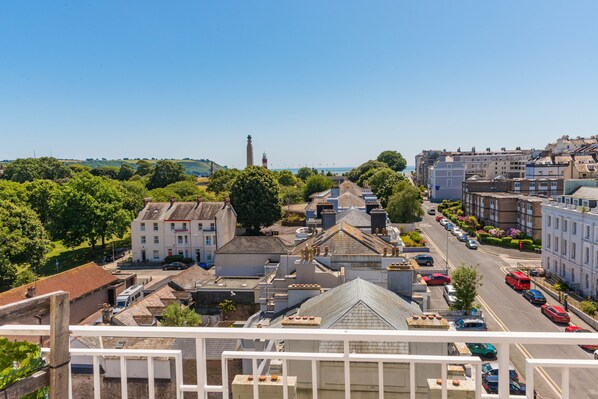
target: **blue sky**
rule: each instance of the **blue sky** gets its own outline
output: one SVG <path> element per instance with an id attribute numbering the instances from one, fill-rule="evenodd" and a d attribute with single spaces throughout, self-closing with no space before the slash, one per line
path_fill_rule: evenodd
<path id="1" fill-rule="evenodd" d="M 265 150 L 273 167 L 307 165 L 352 166 L 374 157 L 385 148 L 399 150 L 412 165 L 414 155 L 424 148 L 540 147 L 562 135 L 598 135 L 598 1 L 356 1 L 245 1 L 100 1 L 52 2 L 30 1 L 5 1 L 0 3 L 0 159 L 47 155 L 63 158 L 107 157 L 208 158 L 229 166 L 244 166 L 246 134 L 253 135 L 256 158 Z"/>

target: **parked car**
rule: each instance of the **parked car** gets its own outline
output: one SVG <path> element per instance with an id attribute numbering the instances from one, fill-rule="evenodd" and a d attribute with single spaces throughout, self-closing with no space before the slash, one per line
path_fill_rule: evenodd
<path id="1" fill-rule="evenodd" d="M 512 287 L 513 289 L 518 290 L 530 290 L 531 286 L 530 285 L 530 279 L 525 273 L 518 271 L 510 272 L 505 276 L 505 283 Z"/>
<path id="2" fill-rule="evenodd" d="M 541 306 L 541 312 L 549 318 L 556 323 L 570 323 L 570 318 L 568 314 L 564 309 L 559 306 L 553 306 L 545 304 Z"/>
<path id="3" fill-rule="evenodd" d="M 446 230 L 451 231 L 453 231 L 451 230 L 455 227 L 454 226 L 453 224 L 449 222 L 450 223 L 448 223 L 444 226 Z"/>
<path id="4" fill-rule="evenodd" d="M 188 268 L 190 266 L 180 262 L 172 262 L 172 263 L 164 265 L 162 269 L 165 270 L 183 270 Z"/>
<path id="5" fill-rule="evenodd" d="M 447 218 L 443 218 L 441 219 L 440 219 L 439 223 L 444 227 L 451 222 L 449 221 L 451 220 L 445 219 Z"/>
<path id="6" fill-rule="evenodd" d="M 460 236 L 458 235 L 465 233 L 461 229 L 455 226 L 451 231 L 450 229 L 450 231 L 453 236 Z"/>
<path id="7" fill-rule="evenodd" d="M 499 369 L 499 363 L 497 362 L 493 362 L 491 363 L 486 363 L 482 364 L 482 371 L 483 375 L 498 375 Z M 518 381 L 519 379 L 518 375 L 513 366 L 511 364 L 509 367 L 509 375 L 510 379 L 514 381 Z"/>
<path id="8" fill-rule="evenodd" d="M 496 348 L 492 344 L 476 343 L 466 343 L 467 347 L 474 356 L 478 356 L 481 358 L 489 358 L 493 359 L 496 358 L 497 352 Z"/>
<path id="9" fill-rule="evenodd" d="M 594 355 L 593 353 L 594 360 L 598 360 L 598 350 L 594 351 Z"/>
<path id="10" fill-rule="evenodd" d="M 412 258 L 413 259 L 421 266 L 425 265 L 426 266 L 431 266 L 434 264 L 434 260 L 432 256 L 431 255 L 423 254 L 419 254 L 421 255 L 417 255 Z"/>
<path id="11" fill-rule="evenodd" d="M 209 270 L 210 269 L 214 266 L 213 264 L 209 264 L 205 262 L 201 262 L 197 265 L 200 267 L 205 270 Z"/>
<path id="12" fill-rule="evenodd" d="M 467 248 L 476 250 L 478 247 L 478 246 L 477 242 L 473 239 L 468 239 L 465 244 Z"/>
<path id="13" fill-rule="evenodd" d="M 545 276 L 545 269 L 540 267 L 541 268 L 534 268 L 530 270 L 530 276 L 537 277 L 541 277 Z"/>
<path id="14" fill-rule="evenodd" d="M 453 306 L 455 305 L 457 300 L 456 293 L 457 293 L 453 285 L 450 284 L 443 287 L 443 296 L 447 302 L 449 306 Z"/>
<path id="15" fill-rule="evenodd" d="M 485 321 L 480 318 L 463 318 L 465 319 L 460 319 L 455 322 L 455 326 L 456 330 L 461 331 L 486 331 L 487 327 Z"/>
<path id="16" fill-rule="evenodd" d="M 442 218 L 443 219 L 445 218 L 441 215 L 437 215 L 439 216 L 436 216 L 435 220 L 438 222 L 441 222 Z"/>
<path id="17" fill-rule="evenodd" d="M 498 394 L 498 375 L 488 375 L 482 377 L 482 384 L 487 393 L 492 394 Z M 510 380 L 509 385 L 509 391 L 511 395 L 522 395 L 526 394 L 526 385 L 517 381 Z"/>
<path id="18" fill-rule="evenodd" d="M 523 298 L 527 299 L 530 303 L 534 304 L 538 304 L 542 305 L 546 303 L 546 299 L 544 295 L 538 290 L 526 290 L 522 293 Z"/>
<path id="19" fill-rule="evenodd" d="M 427 213 L 430 215 L 434 215 L 436 214 L 436 210 L 435 208 L 432 208 L 428 209 Z"/>
<path id="20" fill-rule="evenodd" d="M 435 274 L 424 276 L 423 279 L 425 283 L 429 286 L 443 285 L 447 285 L 451 283 L 451 279 L 449 276 L 439 273 L 433 273 Z"/>
<path id="21" fill-rule="evenodd" d="M 469 240 L 469 236 L 464 232 L 463 232 L 457 236 L 458 241 L 465 242 L 467 242 Z"/>
<path id="22" fill-rule="evenodd" d="M 572 325 L 570 325 L 565 328 L 565 332 L 582 333 L 589 333 L 592 331 L 585 329 L 581 328 L 583 327 Z M 592 351 L 598 350 L 598 344 L 592 344 L 588 345 L 580 344 L 579 346 L 584 349 Z"/>

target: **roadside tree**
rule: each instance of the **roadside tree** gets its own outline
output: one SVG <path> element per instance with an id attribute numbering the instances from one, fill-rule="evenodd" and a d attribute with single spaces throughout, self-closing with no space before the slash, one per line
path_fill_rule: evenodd
<path id="1" fill-rule="evenodd" d="M 279 186 L 268 170 L 257 166 L 250 166 L 243 170 L 235 180 L 230 191 L 230 197 L 231 203 L 237 214 L 237 222 L 247 229 L 248 234 L 257 235 L 262 227 L 270 226 L 280 219 L 282 214 L 281 201 L 279 197 Z"/>
<path id="2" fill-rule="evenodd" d="M 477 294 L 478 288 L 482 286 L 482 275 L 477 268 L 463 264 L 462 264 L 453 271 L 451 278 L 452 284 L 456 291 L 456 302 L 453 308 L 457 310 L 472 310 Z"/>
<path id="3" fill-rule="evenodd" d="M 406 181 L 402 181 L 393 187 L 393 193 L 388 200 L 386 209 L 390 219 L 393 223 L 411 223 L 419 220 L 424 213 L 421 204 L 421 197 L 418 189 Z"/>

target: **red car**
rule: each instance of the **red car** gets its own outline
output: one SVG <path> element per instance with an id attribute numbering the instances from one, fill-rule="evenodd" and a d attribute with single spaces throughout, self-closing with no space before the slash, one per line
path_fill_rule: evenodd
<path id="1" fill-rule="evenodd" d="M 440 222 L 440 220 L 441 220 L 445 217 L 441 215 L 437 215 L 439 216 L 436 216 L 435 220 L 437 221 L 435 222 Z"/>
<path id="2" fill-rule="evenodd" d="M 592 332 L 588 330 L 578 326 L 572 325 L 566 327 L 565 332 L 582 333 L 589 333 Z M 582 348 L 591 351 L 598 350 L 598 344 L 592 344 L 590 345 L 578 345 Z"/>
<path id="3" fill-rule="evenodd" d="M 541 312 L 544 314 L 554 322 L 557 323 L 570 323 L 570 318 L 563 308 L 557 306 L 545 305 L 541 305 Z"/>
<path id="4" fill-rule="evenodd" d="M 433 273 L 435 274 L 425 276 L 423 277 L 424 283 L 425 281 L 428 286 L 439 285 L 447 285 L 451 283 L 451 279 L 449 276 L 439 273 Z"/>

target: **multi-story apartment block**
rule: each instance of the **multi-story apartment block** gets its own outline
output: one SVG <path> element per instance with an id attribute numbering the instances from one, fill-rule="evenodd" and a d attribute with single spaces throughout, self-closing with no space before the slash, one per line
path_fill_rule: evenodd
<path id="1" fill-rule="evenodd" d="M 571 194 L 559 196 L 556 200 L 548 201 L 542 204 L 543 232 L 542 266 L 549 272 L 558 276 L 566 281 L 573 289 L 578 290 L 584 295 L 598 298 L 598 187 L 580 187 Z"/>
<path id="2" fill-rule="evenodd" d="M 537 179 L 484 179 L 470 178 L 462 182 L 463 199 L 466 203 L 468 193 L 477 192 L 498 192 L 519 194 L 544 197 L 554 197 L 563 193 L 564 181 L 562 178 L 555 177 L 551 178 Z"/>
<path id="3" fill-rule="evenodd" d="M 526 165 L 526 172 L 525 177 L 529 179 L 563 177 L 567 168 L 568 168 L 570 162 L 573 158 L 569 154 L 561 155 L 553 155 L 549 154 L 539 156 L 528 161 Z"/>
<path id="4" fill-rule="evenodd" d="M 461 199 L 462 184 L 465 178 L 465 165 L 461 162 L 455 162 L 451 156 L 445 156 L 438 159 L 433 166 L 429 168 L 429 184 L 428 189 L 431 202 L 440 202 L 444 200 L 456 200 Z"/>
<path id="5" fill-rule="evenodd" d="M 542 213 L 541 206 L 544 199 L 537 197 L 519 195 L 517 202 L 517 229 L 521 230 L 523 233 L 535 240 L 542 239 Z"/>
<path id="6" fill-rule="evenodd" d="M 489 162 L 486 168 L 485 173 L 485 177 L 490 179 L 498 177 L 509 178 L 525 178 L 527 160 L 497 160 Z"/>
<path id="7" fill-rule="evenodd" d="M 546 147 L 546 151 L 547 151 L 553 154 L 558 154 L 571 152 L 585 146 L 596 144 L 598 143 L 598 136 L 592 136 L 587 138 L 583 138 L 579 136 L 575 138 L 571 138 L 567 135 L 563 135 L 562 137 L 558 139 L 553 143 L 549 143 Z"/>
<path id="8" fill-rule="evenodd" d="M 193 259 L 198 262 L 214 263 L 214 252 L 234 238 L 237 216 L 229 201 L 221 202 L 204 202 L 200 197 L 194 202 L 177 202 L 173 199 L 169 202 L 152 202 L 147 198 L 144 207 L 136 218 L 131 222 L 132 255 L 133 261 L 145 262 L 150 261 L 162 261 L 166 256 L 179 255 Z"/>

